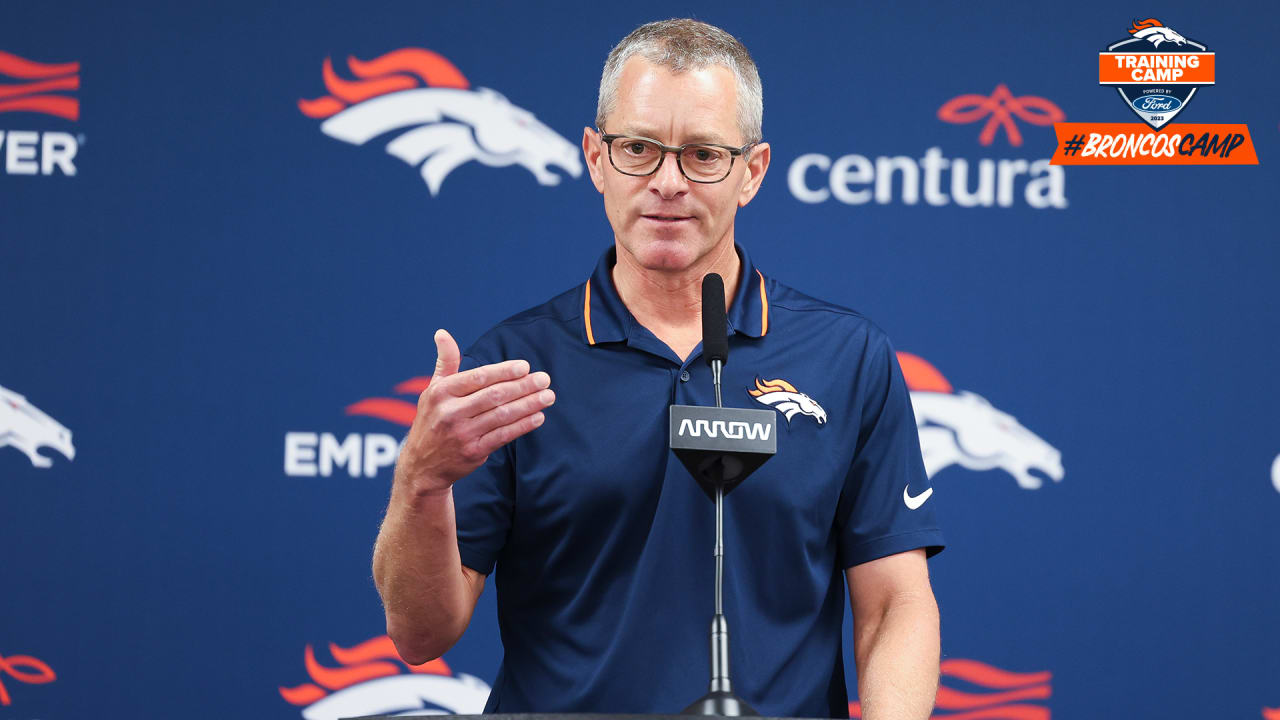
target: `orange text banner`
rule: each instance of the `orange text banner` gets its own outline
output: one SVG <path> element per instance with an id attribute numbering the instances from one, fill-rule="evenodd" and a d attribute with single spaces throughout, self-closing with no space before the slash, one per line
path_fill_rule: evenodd
<path id="1" fill-rule="evenodd" d="M 1099 54 L 1099 83 L 1108 85 L 1123 84 L 1181 84 L 1212 85 L 1215 81 L 1215 53 L 1114 53 L 1104 52 Z"/>
<path id="2" fill-rule="evenodd" d="M 1064 123 L 1054 123 L 1057 145 L 1051 161 L 1051 165 L 1235 165 L 1258 164 L 1258 159 L 1248 128 L 1245 124 L 1168 124 L 1158 132 L 1141 123 Z"/>

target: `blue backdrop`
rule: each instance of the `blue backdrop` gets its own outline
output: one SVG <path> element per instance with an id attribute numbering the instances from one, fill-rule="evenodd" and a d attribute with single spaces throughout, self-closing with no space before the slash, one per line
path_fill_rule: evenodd
<path id="1" fill-rule="evenodd" d="M 944 678 L 937 717 L 1256 717 L 1279 705 L 1280 379 L 1280 248 L 1275 230 L 1277 123 L 1273 3 L 1167 3 L 1139 8 L 1106 2 L 822 4 L 660 3 L 626 10 L 579 5 L 233 1 L 214 4 L 21 3 L 0 10 L 0 389 L 0 717 L 330 717 L 405 709 L 478 710 L 501 657 L 490 589 L 463 640 L 439 662 L 414 672 L 390 656 L 369 563 L 408 406 L 434 362 L 433 330 L 447 326 L 464 345 L 496 321 L 583 281 L 612 237 L 599 198 L 571 151 L 594 116 L 599 71 L 609 48 L 638 23 L 692 14 L 742 38 L 761 68 L 773 165 L 758 198 L 738 215 L 737 238 L 768 273 L 811 294 L 859 309 L 885 328 L 901 350 L 950 548 L 930 564 L 943 619 Z M 1217 52 L 1218 84 L 1200 91 L 1177 121 L 1249 123 L 1261 165 L 1226 167 L 1052 167 L 1054 111 L 1068 121 L 1137 122 L 1111 89 L 1097 86 L 1095 55 L 1149 15 Z M 997 99 L 991 114 L 962 123 L 942 107 L 965 94 Z M 444 110 L 403 115 L 395 93 L 417 93 Z M 665 653 L 706 652 L 704 639 Z"/>

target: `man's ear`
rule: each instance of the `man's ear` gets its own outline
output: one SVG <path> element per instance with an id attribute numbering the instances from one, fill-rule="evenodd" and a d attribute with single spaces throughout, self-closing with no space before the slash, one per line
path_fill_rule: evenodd
<path id="1" fill-rule="evenodd" d="M 761 143 L 751 148 L 749 157 L 745 161 L 747 169 L 738 200 L 738 207 L 745 207 L 755 196 L 763 180 L 769 166 L 771 157 L 771 150 L 768 143 Z"/>
<path id="2" fill-rule="evenodd" d="M 598 191 L 603 193 L 603 175 L 604 169 L 601 164 L 604 161 L 600 136 L 593 128 L 585 127 L 582 142 L 584 160 L 592 181 Z"/>

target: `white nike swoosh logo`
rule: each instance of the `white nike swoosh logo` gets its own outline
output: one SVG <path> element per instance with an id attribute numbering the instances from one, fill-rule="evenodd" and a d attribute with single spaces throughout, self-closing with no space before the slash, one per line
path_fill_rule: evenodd
<path id="1" fill-rule="evenodd" d="M 909 494 L 909 487 L 904 488 L 903 500 L 905 504 L 910 510 L 914 510 L 920 508 L 931 496 L 934 490 L 931 487 L 919 495 L 914 497 Z"/>

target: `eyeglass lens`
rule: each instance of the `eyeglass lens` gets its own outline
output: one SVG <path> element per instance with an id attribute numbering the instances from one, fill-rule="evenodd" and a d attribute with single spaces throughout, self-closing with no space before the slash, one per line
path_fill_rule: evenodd
<path id="1" fill-rule="evenodd" d="M 659 145 L 651 141 L 637 138 L 621 137 L 613 140 L 610 149 L 610 157 L 615 167 L 621 172 L 634 175 L 645 175 L 654 171 L 664 155 Z M 721 148 L 703 145 L 688 145 L 680 154 L 679 163 L 686 176 L 695 181 L 718 181 L 727 176 L 733 161 L 732 154 Z"/>

